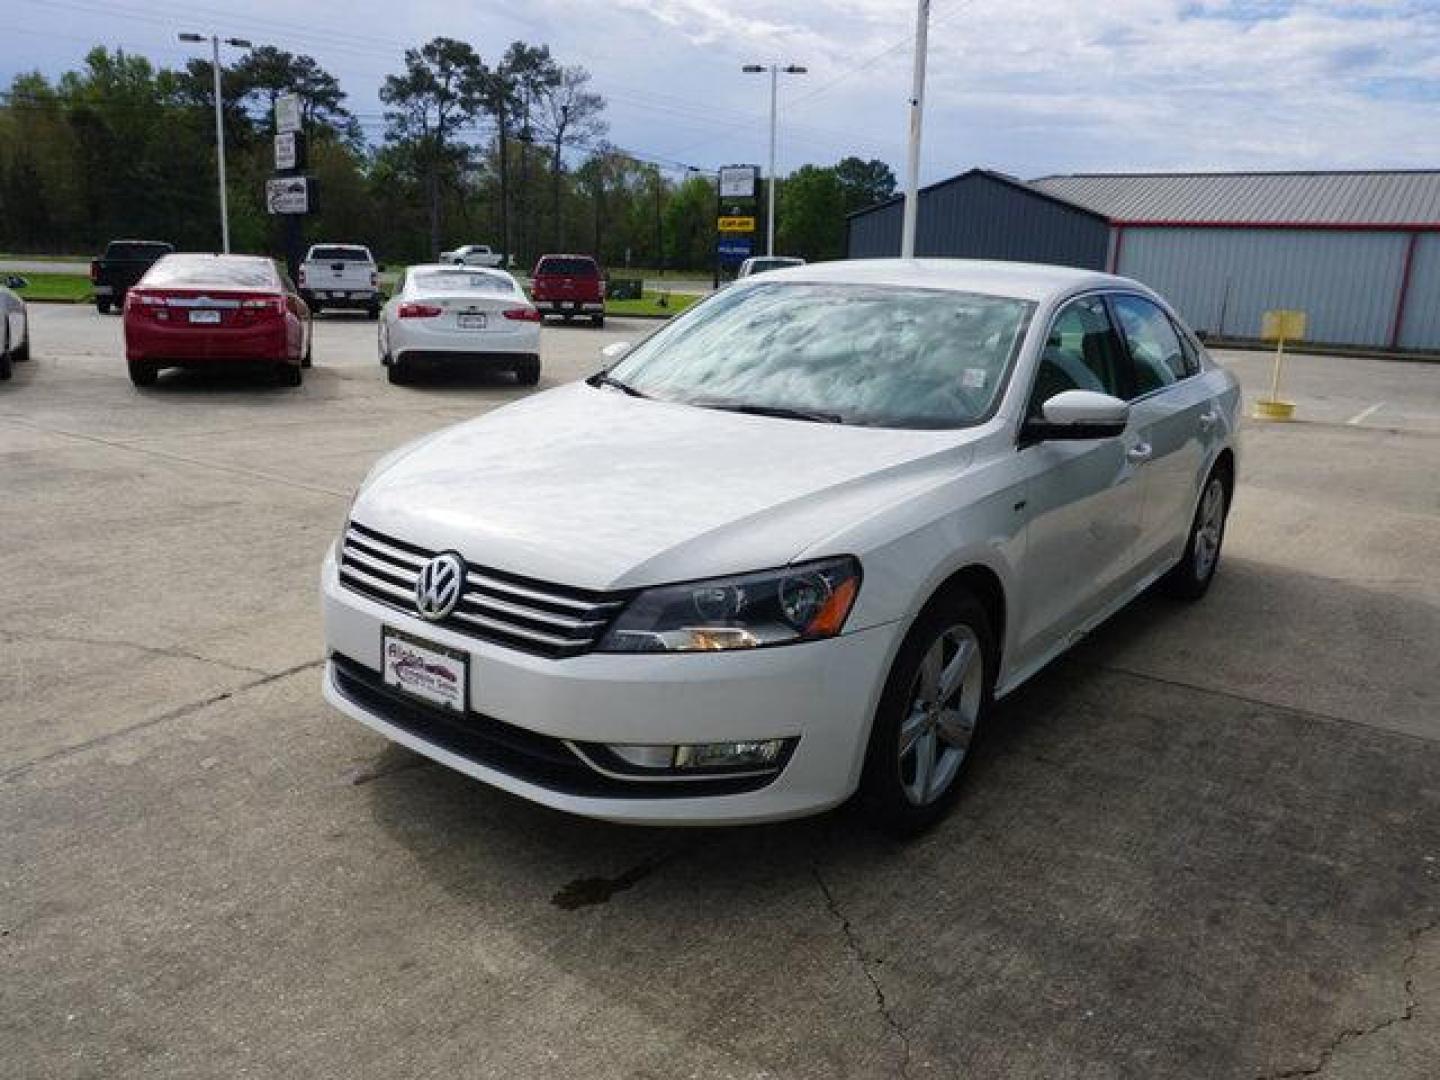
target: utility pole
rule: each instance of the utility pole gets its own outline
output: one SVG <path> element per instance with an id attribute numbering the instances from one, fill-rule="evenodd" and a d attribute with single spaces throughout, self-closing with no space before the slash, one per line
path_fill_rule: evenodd
<path id="1" fill-rule="evenodd" d="M 769 168 L 766 255 L 774 255 L 776 188 L 777 99 L 778 95 L 778 77 L 780 73 L 799 75 L 806 73 L 808 69 L 803 66 L 792 64 L 782 68 L 773 63 L 769 65 L 747 64 L 742 67 L 743 73 L 764 73 L 768 70 L 770 77 Z"/>
<path id="2" fill-rule="evenodd" d="M 923 114 L 923 106 L 930 0 L 918 0 L 916 20 L 913 80 L 909 111 L 909 142 L 901 244 L 901 258 L 914 259 L 918 216 L 918 182 Z"/>
<path id="3" fill-rule="evenodd" d="M 223 119 L 222 82 L 220 60 L 220 46 L 222 39 L 217 35 L 207 36 L 193 33 L 179 33 L 179 40 L 189 43 L 202 43 L 208 40 L 212 46 L 213 91 L 216 134 L 218 185 L 222 244 L 222 252 L 228 254 L 230 250 L 224 128 Z M 224 43 L 236 48 L 249 49 L 252 43 L 248 40 L 236 38 L 224 38 Z"/>

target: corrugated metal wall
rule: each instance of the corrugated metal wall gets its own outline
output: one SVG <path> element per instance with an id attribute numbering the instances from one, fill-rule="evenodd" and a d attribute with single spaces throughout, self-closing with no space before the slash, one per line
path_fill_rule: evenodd
<path id="1" fill-rule="evenodd" d="M 916 243 L 917 255 L 1039 262 L 1103 270 L 1109 238 L 1108 224 L 1100 218 L 979 173 L 972 173 L 921 192 Z M 848 256 L 852 258 L 889 257 L 899 255 L 903 205 L 899 200 L 849 218 Z"/>
<path id="2" fill-rule="evenodd" d="M 1417 236 L 1411 269 L 1411 276 L 1398 345 L 1404 348 L 1440 350 L 1440 233 L 1423 233 Z"/>
<path id="3" fill-rule="evenodd" d="M 1164 295 L 1195 328 L 1229 336 L 1259 338 L 1263 311 L 1274 309 L 1302 309 L 1308 313 L 1308 340 L 1320 343 L 1385 347 L 1388 343 L 1409 235 L 1402 233 L 1255 229 L 1126 227 L 1116 272 L 1143 282 Z M 1413 269 L 1405 328 L 1416 327 L 1413 347 L 1440 347 L 1440 334 L 1425 335 L 1421 307 L 1431 308 L 1430 327 L 1435 330 L 1433 310 L 1440 301 L 1440 271 L 1434 251 L 1427 250 L 1427 283 Z"/>

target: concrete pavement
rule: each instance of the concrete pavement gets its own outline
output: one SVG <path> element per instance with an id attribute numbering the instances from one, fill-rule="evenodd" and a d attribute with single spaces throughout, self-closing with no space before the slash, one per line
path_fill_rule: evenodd
<path id="1" fill-rule="evenodd" d="M 953 818 L 916 844 L 897 848 L 845 812 L 780 827 L 695 832 L 626 829 L 569 818 L 524 804 L 385 744 L 320 701 L 316 569 L 356 482 L 385 448 L 525 393 L 504 377 L 390 388 L 373 357 L 373 323 L 343 316 L 319 322 L 315 366 L 298 392 L 238 378 L 169 377 L 152 393 L 131 389 L 119 358 L 118 321 L 82 308 L 32 307 L 37 358 L 0 389 L 0 1074 L 19 1076 L 938 1077 L 1431 1077 L 1440 1049 L 1440 594 L 1439 367 L 1297 357 L 1294 391 L 1304 423 L 1251 427 L 1224 564 L 1209 598 L 1192 608 L 1143 599 L 1006 703 Z M 606 330 L 546 328 L 543 386 L 594 371 L 598 345 L 655 328 L 611 319 Z M 1227 355 L 1252 394 L 1263 386 L 1263 357 Z"/>

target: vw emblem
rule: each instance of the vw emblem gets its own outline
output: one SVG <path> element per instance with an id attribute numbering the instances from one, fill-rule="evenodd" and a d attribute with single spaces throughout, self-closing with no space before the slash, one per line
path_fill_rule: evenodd
<path id="1" fill-rule="evenodd" d="M 415 588 L 415 603 L 420 615 L 432 621 L 442 620 L 453 611 L 461 596 L 465 575 L 464 563 L 457 554 L 444 553 L 435 557 L 422 568 L 417 578 Z"/>

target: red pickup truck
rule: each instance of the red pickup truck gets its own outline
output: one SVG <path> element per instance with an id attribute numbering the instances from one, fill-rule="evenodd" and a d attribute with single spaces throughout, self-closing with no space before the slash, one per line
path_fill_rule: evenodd
<path id="1" fill-rule="evenodd" d="M 588 255 L 549 254 L 538 259 L 533 272 L 532 301 L 541 314 L 561 316 L 568 323 L 576 316 L 589 316 L 594 326 L 604 326 L 604 306 L 605 284 L 598 262 Z"/>

